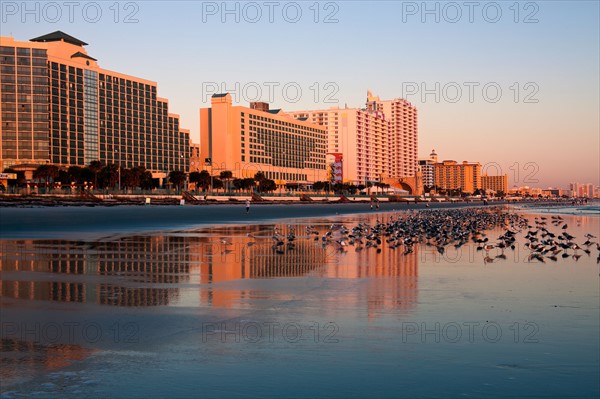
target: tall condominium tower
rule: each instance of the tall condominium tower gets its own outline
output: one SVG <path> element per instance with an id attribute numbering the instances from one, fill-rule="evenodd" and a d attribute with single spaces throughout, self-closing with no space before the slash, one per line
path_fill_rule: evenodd
<path id="1" fill-rule="evenodd" d="M 77 165 L 83 166 L 97 160 L 125 167 L 144 166 L 157 177 L 162 177 L 171 170 L 187 171 L 189 167 L 189 131 L 179 128 L 179 116 L 168 113 L 168 100 L 157 97 L 157 83 L 100 68 L 96 59 L 88 55 L 84 47 L 88 44 L 63 32 L 57 31 L 25 42 L 17 41 L 10 37 L 0 37 L 1 136 L 0 153 L 0 168 L 25 164 L 35 165 L 48 163 L 65 166 Z"/>
<path id="2" fill-rule="evenodd" d="M 417 123 L 417 108 L 404 99 L 382 100 L 368 92 L 366 108 L 332 108 L 324 110 L 310 110 L 289 112 L 295 117 L 307 119 L 326 128 L 328 135 L 328 153 L 341 155 L 343 159 L 343 181 L 360 184 L 371 181 L 378 181 L 408 177 L 414 177 L 417 171 L 418 130 Z"/>

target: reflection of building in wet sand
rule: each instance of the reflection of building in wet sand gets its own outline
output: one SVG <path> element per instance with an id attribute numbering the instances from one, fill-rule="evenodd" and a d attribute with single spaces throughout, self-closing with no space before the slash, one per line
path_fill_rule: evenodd
<path id="1" fill-rule="evenodd" d="M 73 362 L 84 360 L 93 352 L 78 345 L 66 344 L 40 345 L 42 344 L 11 338 L 2 338 L 0 341 L 0 378 L 3 382 L 4 389 L 12 383 L 19 383 L 21 379 L 33 376 L 38 372 L 49 372 L 61 369 L 69 365 Z"/>
<path id="2" fill-rule="evenodd" d="M 330 248 L 324 248 L 311 240 L 296 240 L 294 249 L 286 250 L 284 254 L 275 254 L 270 245 L 253 246 L 249 248 L 248 255 L 246 259 L 248 267 L 248 278 L 298 277 L 303 276 L 324 265 L 327 260 L 328 255 L 332 252 Z"/>
<path id="3" fill-rule="evenodd" d="M 111 242 L 83 243 L 63 241 L 5 241 L 0 244 L 0 272 L 27 271 L 52 273 L 51 281 L 19 281 L 3 279 L 0 285 L 0 296 L 22 299 L 68 302 L 93 302 L 101 304 L 120 306 L 146 306 L 165 305 L 178 295 L 178 287 L 154 287 L 153 284 L 176 284 L 189 279 L 190 264 L 189 245 L 185 238 L 169 236 L 141 236 Z M 83 282 L 71 275 L 100 276 L 104 281 Z M 114 276 L 119 276 L 119 283 L 114 282 Z M 127 281 L 123 285 L 123 278 Z"/>
<path id="4" fill-rule="evenodd" d="M 303 239 L 296 239 L 294 249 L 287 249 L 284 245 L 282 254 L 276 253 L 273 247 L 274 242 L 270 237 L 256 240 L 249 240 L 244 236 L 233 236 L 232 231 L 222 231 L 224 235 L 231 237 L 227 244 L 208 240 L 198 249 L 202 251 L 201 277 L 200 282 L 204 284 L 218 283 L 232 280 L 291 277 L 301 277 L 325 265 L 330 250 L 311 240 Z M 217 307 L 227 307 L 239 302 L 243 298 L 250 295 L 250 291 L 242 290 L 230 291 L 216 287 L 211 287 L 207 290 L 201 290 L 201 301 Z"/>
<path id="5" fill-rule="evenodd" d="M 296 239 L 294 249 L 278 254 L 273 249 L 272 228 L 262 233 L 263 239 L 248 239 L 245 234 L 249 231 L 233 227 L 224 227 L 213 233 L 229 238 L 223 242 L 212 237 L 207 237 L 198 242 L 198 247 L 192 246 L 191 253 L 201 253 L 201 272 L 200 283 L 207 284 L 246 279 L 292 277 L 300 277 L 314 272 L 321 278 L 369 279 L 367 293 L 354 292 L 349 300 L 367 304 L 370 317 L 381 311 L 392 309 L 408 310 L 413 308 L 417 300 L 418 256 L 418 246 L 414 247 L 413 253 L 404 256 L 404 249 L 390 249 L 384 244 L 380 254 L 373 248 L 355 252 L 351 246 L 345 254 L 336 253 L 332 244 L 323 249 L 320 240 L 316 242 L 312 239 L 300 238 Z M 243 306 L 244 298 L 256 298 L 259 292 L 216 285 L 201 290 L 201 301 L 217 307 Z M 285 237 L 286 229 L 282 226 L 277 226 Z M 258 236 L 262 234 L 252 230 L 253 235 Z"/>
<path id="6" fill-rule="evenodd" d="M 402 248 L 391 249 L 383 244 L 381 253 L 377 253 L 374 249 L 366 249 L 356 252 L 352 249 L 337 262 L 329 265 L 324 271 L 323 277 L 353 279 L 369 279 L 366 293 L 356 290 L 348 300 L 360 302 L 367 301 L 368 317 L 372 318 L 379 312 L 391 310 L 411 310 L 417 302 L 418 292 L 418 260 L 419 246 L 414 246 L 412 253 L 405 255 Z"/>

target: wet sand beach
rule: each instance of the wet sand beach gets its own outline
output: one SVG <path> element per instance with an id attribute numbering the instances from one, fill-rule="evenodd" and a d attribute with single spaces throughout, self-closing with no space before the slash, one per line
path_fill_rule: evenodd
<path id="1" fill-rule="evenodd" d="M 56 207 L 0 208 L 0 230 L 2 238 L 42 238 L 49 237 L 72 238 L 82 237 L 91 238 L 118 233 L 128 234 L 133 232 L 156 231 L 167 229 L 192 228 L 201 225 L 230 224 L 251 224 L 284 218 L 303 218 L 354 214 L 368 212 L 377 213 L 396 210 L 428 209 L 427 204 L 381 203 L 379 211 L 370 209 L 369 203 L 307 204 L 252 204 L 247 215 L 244 202 L 239 204 L 221 204 L 197 206 L 193 205 L 129 206 L 95 207 Z M 470 203 L 430 203 L 430 209 L 470 207 L 478 205 Z"/>
<path id="2" fill-rule="evenodd" d="M 315 218 L 294 215 L 295 206 L 255 206 L 245 221 L 245 206 L 233 207 L 136 208 L 162 220 L 144 226 L 141 216 L 118 207 L 94 214 L 100 207 L 79 215 L 68 208 L 50 209 L 76 226 L 101 220 L 101 229 L 67 237 L 62 230 L 46 228 L 41 239 L 30 238 L 11 221 L 11 233 L 22 238 L 0 240 L 0 301 L 2 317 L 1 398 L 45 397 L 49 398 L 278 397 L 396 398 L 401 397 L 558 397 L 585 398 L 598 396 L 600 313 L 596 246 L 585 246 L 586 234 L 600 236 L 599 214 L 531 213 L 509 209 L 490 216 L 482 208 L 373 212 L 347 207 L 348 214 L 335 214 L 327 204 L 304 210 Z M 556 237 L 567 233 L 581 249 L 568 249 L 554 261 L 545 252 L 541 260 L 531 256 L 534 231 L 538 241 L 551 239 L 544 229 Z M 189 212 L 221 209 L 230 216 L 229 223 L 207 226 L 198 221 L 217 219 L 220 215 L 207 212 L 188 224 Z M 160 230 L 168 215 L 177 215 L 176 224 Z M 397 239 L 398 230 L 403 230 L 401 245 Z M 395 226 L 386 237 L 387 226 Z"/>

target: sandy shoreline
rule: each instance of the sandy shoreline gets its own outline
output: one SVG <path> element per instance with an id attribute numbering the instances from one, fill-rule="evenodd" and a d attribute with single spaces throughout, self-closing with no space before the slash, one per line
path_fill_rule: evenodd
<path id="1" fill-rule="evenodd" d="M 164 231 L 187 230 L 218 225 L 245 224 L 258 224 L 289 219 L 296 222 L 311 218 L 330 217 L 366 213 L 372 214 L 398 211 L 471 207 L 483 206 L 480 202 L 402 203 L 391 203 L 381 202 L 379 210 L 371 210 L 369 202 L 329 203 L 300 202 L 290 203 L 252 203 L 248 214 L 243 202 L 223 202 L 221 203 L 205 203 L 201 205 L 158 205 L 136 206 L 116 204 L 112 206 L 70 206 L 63 204 L 51 207 L 41 206 L 0 207 L 0 239 L 96 239 L 107 236 Z M 555 204 L 528 203 L 529 211 L 540 206 L 555 206 Z M 507 204 L 505 202 L 494 202 L 490 206 Z"/>
<path id="2" fill-rule="evenodd" d="M 34 239 L 50 238 L 87 239 L 109 235 L 169 230 L 191 229 L 213 225 L 232 224 L 264 223 L 271 220 L 312 218 L 365 213 L 379 213 L 419 209 L 455 208 L 480 205 L 469 203 L 433 203 L 428 206 L 424 203 L 413 204 L 399 203 L 380 203 L 380 210 L 371 210 L 369 203 L 287 204 L 252 204 L 248 215 L 243 204 L 190 206 L 135 206 L 89 207 L 73 206 L 45 207 L 0 207 L 0 233 L 2 239 Z"/>

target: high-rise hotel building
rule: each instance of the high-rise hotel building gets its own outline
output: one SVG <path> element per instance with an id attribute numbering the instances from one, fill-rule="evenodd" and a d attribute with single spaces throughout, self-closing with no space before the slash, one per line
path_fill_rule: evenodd
<path id="1" fill-rule="evenodd" d="M 189 131 L 179 127 L 179 116 L 168 113 L 168 100 L 157 97 L 157 84 L 151 81 L 103 69 L 98 66 L 97 60 L 88 55 L 84 47 L 86 43 L 62 32 L 58 31 L 25 42 L 17 41 L 10 37 L 0 37 L 1 142 L 0 147 L 0 168 L 22 164 L 86 165 L 96 160 L 125 167 L 144 166 L 157 177 L 162 177 L 171 170 L 189 170 Z"/>
<path id="2" fill-rule="evenodd" d="M 435 186 L 443 190 L 450 190 L 459 189 L 466 193 L 473 193 L 474 191 L 482 188 L 481 169 L 481 164 L 478 162 L 469 162 L 465 161 L 461 163 L 451 160 L 445 160 L 434 165 L 434 178 Z"/>
<path id="3" fill-rule="evenodd" d="M 214 94 L 211 99 L 211 108 L 200 108 L 200 158 L 214 174 L 224 170 L 232 171 L 234 177 L 244 178 L 253 177 L 257 171 L 263 172 L 266 177 L 275 181 L 280 186 L 290 183 L 307 184 L 327 179 L 326 161 L 327 133 L 324 127 L 293 117 L 278 109 L 270 109 L 267 103 L 259 102 L 251 103 L 249 107 L 233 106 L 231 94 Z"/>
<path id="4" fill-rule="evenodd" d="M 509 186 L 508 179 L 508 174 L 500 175 L 489 175 L 485 174 L 481 176 L 481 189 L 486 191 L 490 190 L 496 193 L 500 192 L 504 193 L 508 193 Z"/>
<path id="5" fill-rule="evenodd" d="M 418 134 L 417 119 L 417 108 L 404 99 L 382 100 L 368 92 L 366 108 L 333 108 L 322 110 L 291 111 L 294 117 L 307 119 L 326 128 L 328 133 L 328 153 L 343 155 L 343 181 L 362 185 L 370 181 L 380 181 L 415 176 L 417 169 Z"/>

